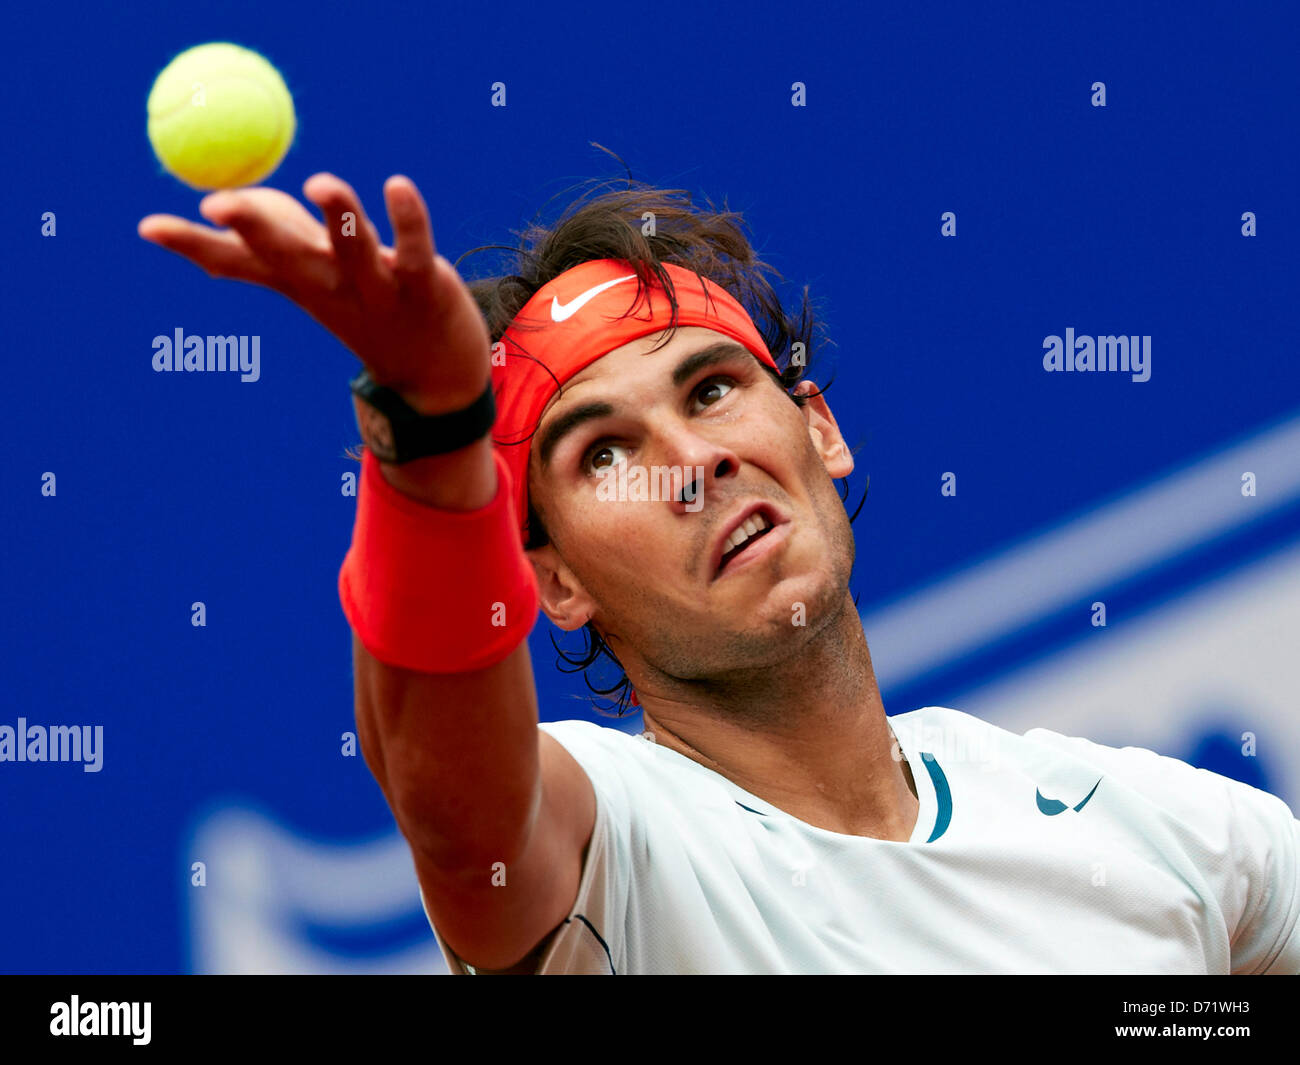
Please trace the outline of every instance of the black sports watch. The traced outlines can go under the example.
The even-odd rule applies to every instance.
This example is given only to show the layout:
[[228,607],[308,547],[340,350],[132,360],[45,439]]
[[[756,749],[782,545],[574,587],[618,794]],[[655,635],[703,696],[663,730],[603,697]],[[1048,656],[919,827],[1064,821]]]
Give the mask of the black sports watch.
[[399,465],[423,457],[451,452],[472,444],[491,430],[495,419],[495,406],[491,379],[480,397],[464,409],[433,415],[422,415],[405,402],[397,392],[374,382],[364,367],[350,383],[359,431],[367,448],[382,462]]

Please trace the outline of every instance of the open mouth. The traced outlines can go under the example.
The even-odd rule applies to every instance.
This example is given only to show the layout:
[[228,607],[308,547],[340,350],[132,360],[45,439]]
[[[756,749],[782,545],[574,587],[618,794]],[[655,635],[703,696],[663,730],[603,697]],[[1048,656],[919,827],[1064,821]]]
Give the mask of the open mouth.
[[774,523],[761,513],[755,513],[749,517],[734,530],[725,543],[717,573],[719,575],[725,572],[730,563],[747,552],[774,528]]

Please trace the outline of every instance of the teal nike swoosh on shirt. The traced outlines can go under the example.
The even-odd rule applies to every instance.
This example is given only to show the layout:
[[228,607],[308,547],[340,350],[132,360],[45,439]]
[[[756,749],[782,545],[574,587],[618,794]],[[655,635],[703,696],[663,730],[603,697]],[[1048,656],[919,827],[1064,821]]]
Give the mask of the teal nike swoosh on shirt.
[[[1068,808],[1066,803],[1057,800],[1044,797],[1040,790],[1036,790],[1036,797],[1039,810],[1047,816],[1054,816],[1060,814]],[[1096,791],[1102,778],[1101,777],[1081,802],[1073,808],[1076,812],[1081,811]]]

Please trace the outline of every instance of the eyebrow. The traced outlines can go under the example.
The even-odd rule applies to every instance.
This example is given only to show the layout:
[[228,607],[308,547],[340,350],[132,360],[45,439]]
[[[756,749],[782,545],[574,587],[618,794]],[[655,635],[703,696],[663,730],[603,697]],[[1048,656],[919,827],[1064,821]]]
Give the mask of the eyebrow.
[[[588,421],[609,416],[615,413],[615,407],[606,401],[592,401],[578,406],[554,419],[544,432],[538,445],[539,458],[543,468],[547,467],[555,449],[564,437]],[[734,341],[722,341],[709,345],[683,358],[672,371],[671,380],[674,387],[679,387],[702,369],[733,360],[739,355],[753,355],[747,348]]]

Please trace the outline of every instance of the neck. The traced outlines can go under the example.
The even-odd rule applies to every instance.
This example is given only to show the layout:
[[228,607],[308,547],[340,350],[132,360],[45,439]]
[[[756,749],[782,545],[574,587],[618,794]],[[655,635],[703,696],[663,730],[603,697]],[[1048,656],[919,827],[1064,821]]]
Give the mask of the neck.
[[894,745],[857,612],[847,594],[844,608],[798,652],[796,662],[743,671],[743,675],[691,683],[682,691],[651,693],[637,688],[647,730],[655,741],[707,766],[746,790],[806,823],[834,832],[900,841],[909,839],[917,818],[918,804],[909,766],[894,756]]

